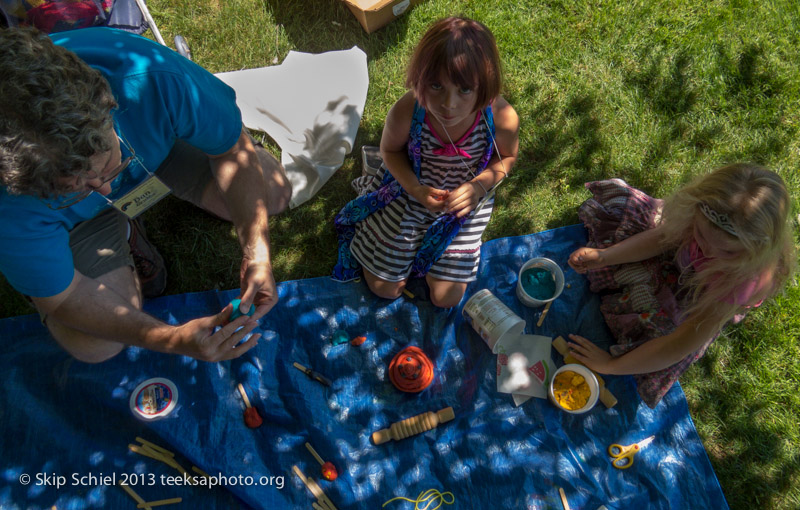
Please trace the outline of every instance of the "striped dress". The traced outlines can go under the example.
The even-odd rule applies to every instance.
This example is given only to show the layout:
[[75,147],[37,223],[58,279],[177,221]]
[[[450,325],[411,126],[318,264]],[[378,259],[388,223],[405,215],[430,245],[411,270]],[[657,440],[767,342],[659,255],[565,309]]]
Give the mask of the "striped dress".
[[[382,279],[395,282],[408,279],[413,259],[429,226],[435,221],[438,215],[431,212],[407,193],[403,193],[383,209],[377,211],[356,225],[356,232],[350,247],[351,252],[364,268]],[[460,151],[446,150],[450,144],[446,134],[441,137],[433,130],[426,115],[421,134],[421,161],[420,182],[425,185],[450,191],[473,178],[490,139],[489,128],[479,112],[472,127],[455,145]],[[459,232],[442,255],[433,265],[428,274],[437,279],[459,282],[469,282],[475,280],[480,256],[481,236],[489,221],[493,207],[493,199],[489,199],[477,215],[471,213]],[[362,194],[374,191],[380,187],[386,169],[384,165],[362,190]]]

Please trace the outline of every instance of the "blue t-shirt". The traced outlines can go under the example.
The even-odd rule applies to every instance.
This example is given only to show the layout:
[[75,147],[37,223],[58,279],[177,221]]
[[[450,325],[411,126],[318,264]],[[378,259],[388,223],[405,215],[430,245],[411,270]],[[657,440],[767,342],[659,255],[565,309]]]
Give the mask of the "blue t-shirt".
[[[116,131],[135,152],[136,158],[112,183],[112,193],[107,197],[113,202],[148,177],[145,168],[154,173],[179,138],[212,156],[226,153],[238,140],[242,127],[241,114],[235,102],[235,92],[212,74],[172,50],[145,38],[122,31],[106,28],[89,28],[50,35],[54,43],[75,52],[81,59],[102,73],[109,83],[119,106],[113,113]],[[53,296],[65,290],[73,279],[74,267],[69,242],[69,231],[77,224],[111,207],[104,197],[95,193],[70,208],[55,211],[33,196],[7,194],[5,187],[0,187],[0,269],[12,286],[22,293],[36,297]],[[130,155],[128,148],[121,143],[122,159]]]

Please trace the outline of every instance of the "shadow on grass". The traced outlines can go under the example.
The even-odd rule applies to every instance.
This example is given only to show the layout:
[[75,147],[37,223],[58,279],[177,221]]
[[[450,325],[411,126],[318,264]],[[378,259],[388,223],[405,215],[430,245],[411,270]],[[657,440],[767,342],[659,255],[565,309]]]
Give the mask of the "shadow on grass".
[[[786,439],[773,428],[765,427],[772,420],[762,419],[760,424],[756,417],[763,417],[771,413],[770,408],[780,404],[773,402],[765,402],[744,397],[752,392],[753,381],[728,377],[724,384],[705,384],[711,388],[705,391],[702,399],[689,401],[692,416],[706,423],[719,423],[725,426],[715,428],[715,436],[712,441],[705,440],[712,464],[728,501],[747,502],[758,508],[777,508],[788,502],[783,497],[792,487],[800,473],[800,458],[797,454],[787,455]],[[699,379],[718,380],[715,374],[719,369],[718,358],[711,353],[698,363]],[[727,369],[732,370],[734,366],[747,366],[749,361],[737,355],[738,360],[729,360]]]
[[312,9],[307,2],[298,2],[294,0],[264,0],[265,7],[270,11],[294,48],[298,51],[316,53],[335,50],[348,49],[356,45],[366,52],[369,60],[377,59],[389,48],[405,39],[408,28],[408,19],[405,15],[394,20],[388,25],[370,34],[366,33],[346,4],[340,0],[314,0]]
[[[544,97],[532,106],[521,104],[520,154],[516,165],[508,181],[498,191],[497,204],[510,204],[521,196],[532,195],[543,179],[551,182],[554,196],[558,196],[571,187],[582,187],[585,182],[607,178],[609,173],[607,144],[602,135],[602,126],[595,96],[591,93],[583,92],[569,98],[565,104],[560,104],[555,97]],[[528,234],[535,230],[532,219],[527,217],[528,207],[507,207],[504,212],[493,217],[489,233],[499,232],[504,236]],[[569,209],[555,219],[548,221],[548,229],[577,222],[577,212]],[[523,97],[537,97],[536,85],[531,84],[522,93]],[[507,98],[512,105],[520,102],[512,95]]]

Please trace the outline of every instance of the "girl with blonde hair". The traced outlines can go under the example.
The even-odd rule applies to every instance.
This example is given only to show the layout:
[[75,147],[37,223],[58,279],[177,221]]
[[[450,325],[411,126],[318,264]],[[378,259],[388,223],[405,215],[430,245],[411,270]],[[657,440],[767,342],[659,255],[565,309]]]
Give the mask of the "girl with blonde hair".
[[641,398],[651,407],[655,407],[682,373],[704,353],[726,324],[739,321],[747,311],[777,293],[792,273],[796,259],[789,222],[791,201],[782,178],[774,172],[753,164],[732,164],[700,177],[664,201],[655,199],[617,179],[587,183],[594,196],[580,207],[579,216],[588,229],[589,243],[571,254],[568,262],[577,272],[587,274],[592,292],[603,292],[601,310],[617,342],[608,353],[581,336],[571,335],[570,350],[575,357],[601,374],[635,374]]

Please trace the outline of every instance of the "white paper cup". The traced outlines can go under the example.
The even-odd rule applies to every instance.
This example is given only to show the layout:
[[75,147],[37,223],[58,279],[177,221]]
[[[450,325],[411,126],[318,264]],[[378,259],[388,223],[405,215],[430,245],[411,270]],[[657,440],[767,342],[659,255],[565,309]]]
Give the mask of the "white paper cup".
[[[556,299],[562,293],[565,282],[563,272],[557,263],[547,258],[540,257],[528,260],[520,269],[518,273],[518,281],[516,289],[516,293],[519,300],[525,305],[529,307],[538,307]],[[531,268],[541,268],[547,270],[553,277],[555,284],[555,291],[552,297],[545,299],[538,299],[531,296],[524,290],[522,273]]]
[[[599,396],[599,384],[596,377],[593,372],[586,367],[580,364],[566,364],[559,368],[553,375],[550,380],[548,391],[548,397],[555,406],[565,412],[572,414],[581,414],[587,412],[592,409],[598,400]],[[555,398],[553,386],[556,376],[565,371],[572,371],[583,377],[589,386],[590,390],[590,396],[585,406],[576,410],[570,410],[561,406]]]
[[497,353],[503,342],[509,338],[519,336],[523,331],[526,325],[525,321],[517,315],[487,289],[482,289],[474,294],[465,304],[463,310],[463,315],[494,353]]
[[155,420],[163,418],[170,414],[176,406],[178,399],[178,390],[172,381],[164,378],[153,378],[145,381],[138,385],[130,395],[129,404],[131,410],[135,416],[145,420]]

